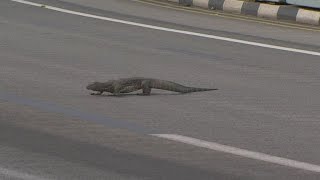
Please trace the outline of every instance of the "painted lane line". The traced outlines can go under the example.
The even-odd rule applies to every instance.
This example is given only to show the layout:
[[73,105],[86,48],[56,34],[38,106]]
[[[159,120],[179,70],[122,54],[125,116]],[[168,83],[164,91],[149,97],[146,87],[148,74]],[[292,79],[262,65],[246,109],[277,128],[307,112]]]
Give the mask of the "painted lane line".
[[128,21],[117,19],[100,16],[84,13],[74,11],[45,5],[22,0],[10,0],[12,1],[25,4],[44,8],[56,11],[75,15],[92,18],[102,20],[118,23],[135,26],[158,30],[163,31],[189,35],[194,36],[212,39],[220,40],[224,41],[237,43],[261,47],[273,49],[304,54],[318,56],[320,56],[320,52],[312,51],[305,50],[292,48],[273,45],[267,44],[248,41],[236,39],[225,37],[206,34],[188,31],[175,29],[168,28],[157,26],[139,23]]
[[20,172],[13,170],[5,168],[0,167],[0,175],[3,175],[6,179],[6,177],[13,178],[21,179],[26,180],[49,180],[47,179],[46,179],[36,176],[25,173]]
[[299,169],[320,173],[320,166],[318,165],[307,163],[289,159],[284,158],[270,155],[262,153],[251,151],[234,147],[206,141],[180,135],[172,134],[150,134],[153,136],[166,139],[184,143],[187,144],[209,149],[221,152],[235,155],[252,159],[271,163]]

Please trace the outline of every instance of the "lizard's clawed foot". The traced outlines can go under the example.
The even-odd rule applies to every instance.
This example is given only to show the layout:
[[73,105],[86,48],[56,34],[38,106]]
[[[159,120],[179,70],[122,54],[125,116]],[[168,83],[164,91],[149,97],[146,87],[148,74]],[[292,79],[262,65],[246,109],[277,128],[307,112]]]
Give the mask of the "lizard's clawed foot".
[[103,93],[98,92],[100,93],[92,93],[89,95],[101,95]]
[[150,96],[150,94],[138,93],[135,95],[142,96]]

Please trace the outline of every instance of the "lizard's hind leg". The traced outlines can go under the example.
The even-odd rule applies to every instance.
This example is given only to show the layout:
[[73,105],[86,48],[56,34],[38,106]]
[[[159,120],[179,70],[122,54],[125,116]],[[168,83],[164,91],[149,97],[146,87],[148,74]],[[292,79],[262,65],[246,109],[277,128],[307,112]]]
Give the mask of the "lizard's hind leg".
[[139,90],[139,88],[135,86],[126,86],[128,87],[124,87],[124,88],[120,90],[120,93],[129,93]]
[[146,80],[142,82],[142,94],[145,95],[150,95],[151,93],[151,89],[150,85],[151,87],[151,82],[147,80]]

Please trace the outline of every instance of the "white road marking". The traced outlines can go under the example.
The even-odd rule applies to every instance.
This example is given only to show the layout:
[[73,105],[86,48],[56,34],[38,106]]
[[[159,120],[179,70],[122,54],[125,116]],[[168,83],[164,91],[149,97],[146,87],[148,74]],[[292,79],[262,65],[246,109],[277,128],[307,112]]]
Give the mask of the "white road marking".
[[221,152],[235,155],[248,158],[271,163],[299,169],[320,173],[320,166],[318,165],[312,164],[284,158],[270,155],[262,153],[251,151],[234,147],[206,141],[189,137],[173,134],[152,134],[150,135],[154,136],[175,141],[180,142],[187,144],[205,148]]
[[22,0],[10,0],[16,2],[30,5],[44,8],[56,11],[75,15],[92,18],[102,20],[119,23],[129,25],[141,27],[169,32],[173,32],[176,33],[189,35],[194,36],[225,41],[255,46],[267,48],[274,49],[291,52],[300,53],[309,55],[320,56],[320,52],[312,51],[305,50],[292,48],[273,45],[267,44],[248,41],[218,36],[206,34],[194,32],[175,29],[168,28],[157,26],[139,23],[128,21],[117,19],[100,16],[84,13],[69,10],[45,5]]
[[5,178],[9,177],[7,178],[14,178],[28,180],[48,180],[37,176],[36,176],[25,173],[20,172],[13,170],[5,168],[0,167],[0,177],[2,174]]

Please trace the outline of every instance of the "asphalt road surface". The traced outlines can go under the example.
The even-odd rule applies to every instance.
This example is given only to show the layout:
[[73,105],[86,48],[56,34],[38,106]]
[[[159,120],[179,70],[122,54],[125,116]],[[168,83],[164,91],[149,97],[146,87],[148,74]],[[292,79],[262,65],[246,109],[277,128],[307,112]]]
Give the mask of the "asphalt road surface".
[[[115,19],[168,28],[169,32],[160,30],[66,13],[6,0],[0,0],[0,179],[67,179],[120,179],[126,180],[149,179],[198,180],[211,179],[267,180],[290,179],[320,179],[320,56],[308,52],[320,53],[320,32],[304,29],[291,28],[236,19],[175,10],[129,0],[75,0],[53,1],[35,0],[31,1],[65,9]],[[138,96],[134,94],[118,97],[107,95],[91,97],[85,87],[90,81],[100,81],[133,76],[150,77],[174,81],[189,86],[216,88],[220,90],[179,95],[175,93],[157,90],[153,91],[151,96]],[[274,49],[174,32],[170,32],[172,29],[275,45]],[[190,143],[153,136],[153,134],[195,139]],[[200,147],[201,142],[212,143],[207,147]],[[295,50],[281,50],[277,47],[295,48]],[[234,153],[228,152],[228,147],[237,148]],[[297,48],[307,52],[296,52]]]

